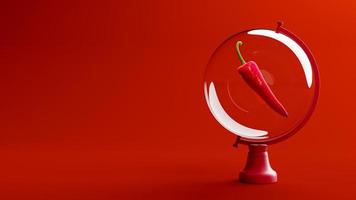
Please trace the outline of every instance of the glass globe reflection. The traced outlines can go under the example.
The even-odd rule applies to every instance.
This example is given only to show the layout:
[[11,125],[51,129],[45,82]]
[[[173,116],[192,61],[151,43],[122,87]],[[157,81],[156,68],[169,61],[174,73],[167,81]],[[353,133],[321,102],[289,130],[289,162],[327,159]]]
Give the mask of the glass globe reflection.
[[[263,29],[254,29],[236,34],[224,41],[215,51],[211,57],[205,71],[204,82],[204,91],[207,104],[212,114],[215,118],[225,129],[247,141],[252,142],[270,142],[296,131],[305,123],[313,110],[318,96],[319,82],[318,74],[316,64],[306,46],[293,36],[273,30]],[[271,107],[271,103],[266,100],[265,96],[259,95],[244,76],[238,72],[243,64],[239,58],[236,46],[239,40],[244,44],[239,49],[246,62],[253,61],[258,67],[258,71],[269,89],[273,91],[273,95],[279,100],[288,113],[288,116],[283,116]]]

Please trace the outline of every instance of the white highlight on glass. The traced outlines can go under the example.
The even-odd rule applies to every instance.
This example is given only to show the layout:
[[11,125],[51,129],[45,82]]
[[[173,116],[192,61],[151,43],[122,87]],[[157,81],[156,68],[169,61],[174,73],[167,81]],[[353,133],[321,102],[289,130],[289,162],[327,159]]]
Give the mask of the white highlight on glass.
[[288,37],[280,33],[275,32],[275,31],[263,29],[260,29],[256,30],[252,30],[247,33],[251,35],[265,36],[276,40],[282,43],[292,50],[292,51],[297,57],[303,68],[307,83],[309,89],[311,87],[312,83],[312,69],[311,64],[308,58],[308,57],[300,45],[298,45],[295,41]]
[[247,127],[237,122],[228,115],[221,105],[217,95],[215,87],[213,82],[211,82],[208,87],[206,82],[205,84],[204,82],[204,89],[205,97],[207,101],[207,103],[211,112],[217,121],[225,128],[236,135],[247,138],[254,139],[263,139],[267,137],[261,137],[268,134],[268,132],[263,130],[254,129],[249,127]]

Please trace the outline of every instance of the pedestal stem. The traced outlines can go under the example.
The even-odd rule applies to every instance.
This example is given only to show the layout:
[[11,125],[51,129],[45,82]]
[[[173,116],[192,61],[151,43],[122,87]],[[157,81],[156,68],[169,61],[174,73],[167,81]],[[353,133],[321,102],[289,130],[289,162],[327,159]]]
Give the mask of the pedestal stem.
[[263,144],[253,144],[249,145],[249,150],[246,164],[244,169],[240,172],[239,179],[240,182],[256,184],[262,184],[273,183],[277,182],[277,175],[276,171],[274,171],[270,165],[267,149],[268,149],[267,145]]

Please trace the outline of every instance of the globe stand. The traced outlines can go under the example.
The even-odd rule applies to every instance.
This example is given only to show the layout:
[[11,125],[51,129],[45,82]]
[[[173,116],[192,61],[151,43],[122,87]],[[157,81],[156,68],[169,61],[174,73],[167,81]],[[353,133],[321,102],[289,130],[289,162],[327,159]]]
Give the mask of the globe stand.
[[[298,36],[284,28],[282,22],[278,22],[276,29],[267,29],[261,28],[242,31],[231,36],[218,46],[212,55],[206,68],[204,79],[204,92],[207,105],[212,114],[219,123],[230,132],[238,137],[233,146],[236,147],[240,144],[249,145],[249,150],[245,167],[239,174],[239,182],[255,184],[264,184],[277,182],[277,174],[270,165],[267,149],[268,145],[276,144],[285,140],[297,133],[307,122],[315,109],[319,94],[320,86],[320,81],[318,67],[312,53],[308,47]],[[268,82],[261,87],[261,81],[265,79],[264,75],[253,60],[247,62],[244,60],[239,48],[242,44],[241,38],[246,44],[250,43],[244,51],[248,58],[257,60],[266,63],[270,71],[281,77],[279,84],[281,89],[278,92],[285,103],[290,97],[291,99],[290,103],[286,103],[290,117],[283,121],[279,121],[275,118],[271,119],[271,123],[256,123],[256,120],[265,120],[269,118],[270,113],[265,113],[258,119],[260,113],[264,112],[256,103],[256,99],[252,100],[252,96],[242,95],[247,91],[248,87],[262,98],[270,108],[283,116],[287,118],[287,111],[275,97],[271,90],[271,96],[265,93],[269,87]],[[277,54],[278,57],[284,57],[288,52],[282,49],[275,52],[270,52],[279,46],[290,49],[283,63],[289,62],[290,55],[295,55],[300,65],[296,62],[292,61],[291,70],[291,74],[286,74],[278,69],[280,63],[275,63],[270,60],[265,60],[264,58]],[[289,95],[291,91],[287,90],[289,86],[292,89],[298,87],[298,95],[308,103],[299,108],[298,102]],[[230,94],[230,83],[234,85],[234,91],[233,95]],[[241,64],[236,66],[236,52]],[[245,115],[251,109],[260,111]],[[295,82],[285,81],[288,77],[292,77]],[[303,78],[300,70],[294,71],[301,67],[304,74]],[[255,41],[256,36],[261,38]],[[297,77],[294,72],[300,73]],[[236,51],[232,52],[235,45]],[[251,108],[246,105],[251,103]],[[237,98],[242,101],[234,101]],[[275,127],[282,126],[277,130]],[[273,89],[279,90],[277,86]],[[235,114],[230,116],[229,112]],[[273,39],[276,44],[272,44]],[[278,46],[276,42],[281,43]],[[269,50],[264,52],[261,50]]]
[[264,184],[273,183],[277,182],[277,175],[276,171],[274,171],[270,165],[270,164],[267,151],[268,147],[266,144],[250,144],[249,146],[249,150],[247,160],[245,167],[240,173],[239,177],[239,181],[245,183],[260,184]]

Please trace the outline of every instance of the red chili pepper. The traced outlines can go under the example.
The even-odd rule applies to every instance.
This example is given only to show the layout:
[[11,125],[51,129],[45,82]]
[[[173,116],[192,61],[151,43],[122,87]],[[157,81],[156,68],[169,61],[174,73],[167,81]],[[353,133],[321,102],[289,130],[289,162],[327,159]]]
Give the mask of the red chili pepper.
[[239,48],[243,43],[239,40],[236,44],[236,48],[238,55],[239,58],[242,64],[243,65],[238,68],[238,71],[243,78],[250,87],[276,112],[285,117],[289,116],[288,115],[287,111],[281,103],[273,93],[269,86],[265,80],[259,68],[255,62],[254,61],[250,61],[246,63],[241,54]]

